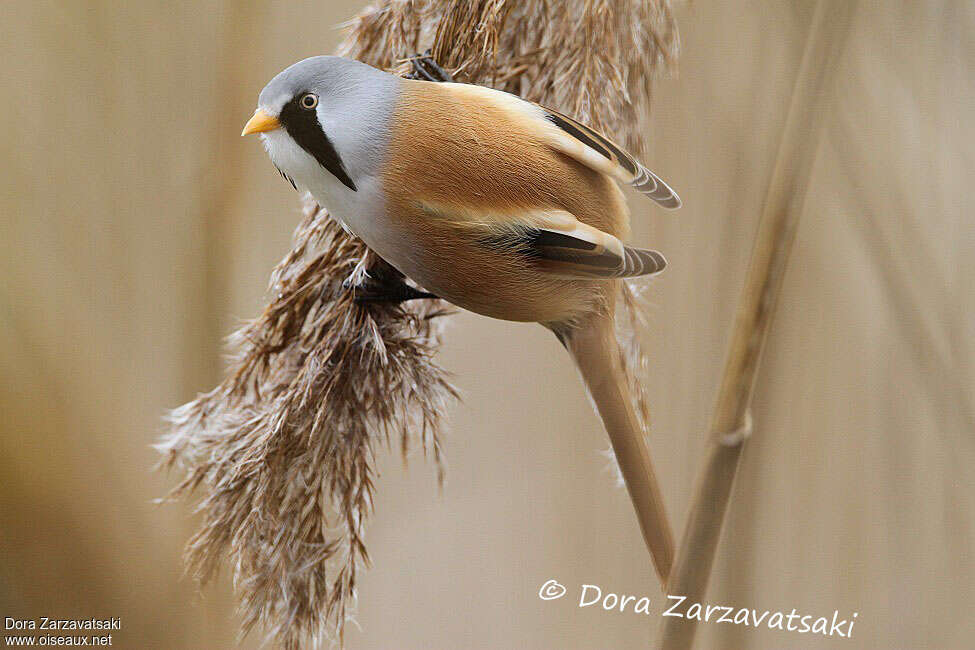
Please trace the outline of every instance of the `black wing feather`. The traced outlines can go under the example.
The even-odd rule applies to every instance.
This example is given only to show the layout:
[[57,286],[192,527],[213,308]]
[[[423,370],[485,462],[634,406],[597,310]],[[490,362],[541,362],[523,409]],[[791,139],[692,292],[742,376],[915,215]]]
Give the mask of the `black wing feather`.
[[609,139],[587,126],[567,116],[542,106],[547,120],[569,135],[609,160],[618,164],[632,177],[629,181],[630,185],[664,207],[673,209],[680,207],[681,201],[672,188],[628,153]]

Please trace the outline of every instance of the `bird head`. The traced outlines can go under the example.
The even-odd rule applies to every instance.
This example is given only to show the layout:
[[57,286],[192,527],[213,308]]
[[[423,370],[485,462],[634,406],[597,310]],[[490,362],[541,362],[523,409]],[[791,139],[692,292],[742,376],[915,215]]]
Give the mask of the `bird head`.
[[259,133],[274,164],[288,180],[308,189],[335,184],[336,179],[347,191],[357,191],[356,177],[369,174],[377,163],[375,154],[381,150],[395,92],[396,78],[362,63],[334,56],[316,56],[296,63],[275,76],[260,93],[257,110],[244,127],[242,135]]

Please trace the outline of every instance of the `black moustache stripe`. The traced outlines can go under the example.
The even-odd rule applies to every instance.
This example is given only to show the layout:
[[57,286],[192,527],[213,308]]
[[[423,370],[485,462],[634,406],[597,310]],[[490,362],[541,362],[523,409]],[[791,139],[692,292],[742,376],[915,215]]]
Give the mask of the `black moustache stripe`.
[[279,115],[278,119],[295,142],[311,155],[329,172],[353,191],[357,191],[356,186],[348,174],[340,157],[334,146],[323,130],[317,118],[316,111],[302,108],[299,104],[300,98],[305,93],[299,93],[283,107]]

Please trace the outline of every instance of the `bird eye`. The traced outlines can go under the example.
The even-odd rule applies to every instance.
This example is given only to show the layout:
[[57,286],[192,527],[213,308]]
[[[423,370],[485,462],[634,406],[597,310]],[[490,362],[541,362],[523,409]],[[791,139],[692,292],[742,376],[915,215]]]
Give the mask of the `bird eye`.
[[318,98],[315,94],[309,93],[302,96],[300,100],[300,103],[303,108],[309,110],[316,108],[318,104]]

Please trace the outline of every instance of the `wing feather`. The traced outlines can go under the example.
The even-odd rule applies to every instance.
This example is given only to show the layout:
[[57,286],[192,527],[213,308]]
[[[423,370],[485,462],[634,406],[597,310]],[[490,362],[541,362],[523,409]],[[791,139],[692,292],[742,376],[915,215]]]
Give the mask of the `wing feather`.
[[[536,213],[520,216],[515,220],[499,217],[479,240],[485,245],[510,255],[520,255],[532,261],[543,271],[569,277],[617,278],[656,274],[665,269],[666,261],[662,254],[656,251],[625,246],[618,238],[579,221],[569,213],[562,211],[540,211]],[[484,228],[490,222],[480,219],[475,227]]]
[[608,138],[576,120],[554,110],[528,101],[509,93],[471,84],[443,83],[436,85],[469,101],[488,103],[507,112],[511,118],[530,125],[544,143],[590,168],[632,187],[664,207],[674,210],[682,205],[676,192],[658,176],[644,166],[632,156]]
[[619,146],[601,134],[587,126],[554,110],[540,106],[547,121],[556,127],[558,131],[549,131],[553,146],[564,153],[597,170],[633,187],[639,192],[646,195],[662,206],[671,209],[675,209],[681,206],[680,198],[670,186]]
[[588,241],[559,232],[545,229],[535,229],[524,233],[524,247],[520,250],[535,260],[546,270],[560,275],[605,278],[622,278],[657,274],[665,268],[666,261],[662,254],[656,251],[623,246],[622,256],[616,251],[598,246]]

